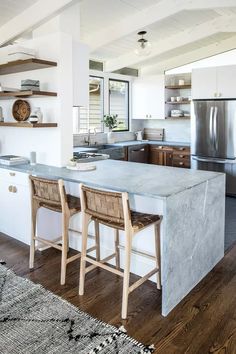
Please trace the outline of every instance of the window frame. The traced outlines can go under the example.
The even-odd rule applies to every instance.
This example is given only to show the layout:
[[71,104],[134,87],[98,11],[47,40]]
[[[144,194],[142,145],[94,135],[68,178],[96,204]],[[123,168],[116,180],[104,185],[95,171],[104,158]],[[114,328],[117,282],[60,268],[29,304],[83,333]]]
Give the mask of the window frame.
[[[100,75],[100,76],[94,74],[90,74],[89,72],[89,79],[92,78],[96,78],[101,79],[103,83],[102,86],[103,92],[101,96],[102,98],[102,113],[103,113],[101,118],[101,122],[103,119],[105,110],[105,101],[104,103],[105,95],[105,79],[104,77]],[[102,121],[101,124],[101,132],[97,132],[100,133],[104,133],[104,124]],[[89,123],[89,118],[88,121],[88,131],[90,130]],[[88,109],[89,111],[89,106]],[[82,134],[84,134],[83,132]],[[89,98],[90,100],[90,97]]]
[[130,130],[130,81],[126,79],[126,81],[124,78],[124,80],[120,78],[118,79],[114,77],[108,77],[108,110],[110,115],[110,81],[115,81],[125,83],[127,84],[127,91],[128,97],[127,102],[127,106],[128,118],[127,116],[128,125],[127,129],[117,130],[113,131],[117,133],[121,132],[125,132]]

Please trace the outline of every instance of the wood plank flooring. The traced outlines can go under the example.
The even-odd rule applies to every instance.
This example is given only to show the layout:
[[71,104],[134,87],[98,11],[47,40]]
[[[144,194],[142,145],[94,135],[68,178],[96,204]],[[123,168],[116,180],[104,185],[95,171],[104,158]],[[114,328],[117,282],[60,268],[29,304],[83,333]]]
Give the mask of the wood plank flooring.
[[[236,244],[230,248],[225,257],[181,303],[165,318],[161,316],[161,295],[153,283],[147,282],[130,295],[129,306],[129,316],[127,321],[120,321],[122,279],[103,270],[95,270],[87,275],[85,286],[85,294],[82,298],[78,296],[79,260],[68,266],[67,281],[65,286],[59,286],[60,270],[60,252],[50,249],[36,255],[35,271],[29,272],[28,265],[29,247],[0,233],[0,259],[3,258],[7,262],[7,266],[12,269],[19,275],[31,279],[34,283],[39,283],[56,294],[62,297],[97,318],[117,326],[124,325],[131,336],[146,344],[154,343],[156,348],[155,354],[180,354],[184,353],[193,354],[236,354]],[[137,276],[131,276],[132,281],[136,280]]]

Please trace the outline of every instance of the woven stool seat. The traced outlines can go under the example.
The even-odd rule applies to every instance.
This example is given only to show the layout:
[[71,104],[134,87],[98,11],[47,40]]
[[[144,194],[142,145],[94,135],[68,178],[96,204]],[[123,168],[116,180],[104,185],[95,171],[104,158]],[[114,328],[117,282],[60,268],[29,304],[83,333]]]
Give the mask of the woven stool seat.
[[[67,193],[66,198],[68,205],[68,207],[70,211],[71,214],[74,214],[81,211],[80,198],[68,194]],[[43,207],[51,210],[57,212],[62,212],[62,206],[60,205],[55,205],[50,203],[50,201],[40,201],[40,207]]]
[[[160,216],[151,214],[143,213],[138,212],[130,210],[131,216],[131,222],[132,226],[136,232],[137,231],[140,230],[160,220]],[[125,230],[125,226],[123,221],[118,223],[110,220],[105,220],[102,218],[93,217],[92,219],[97,221],[102,224],[116,229]]]

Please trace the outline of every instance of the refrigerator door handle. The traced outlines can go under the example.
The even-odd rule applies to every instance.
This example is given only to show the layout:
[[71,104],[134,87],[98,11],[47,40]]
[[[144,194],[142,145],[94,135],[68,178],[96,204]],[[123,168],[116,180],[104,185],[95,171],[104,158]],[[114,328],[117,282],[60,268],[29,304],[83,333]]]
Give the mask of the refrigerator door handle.
[[212,105],[210,109],[210,113],[209,128],[210,143],[212,146],[213,142],[213,118],[214,108]]
[[218,107],[214,107],[213,123],[213,130],[214,142],[214,146],[215,150],[218,150],[218,142],[217,127],[217,119]]
[[210,158],[206,158],[202,157],[192,156],[192,159],[197,161],[204,162],[219,163],[224,164],[228,163],[229,164],[236,164],[236,159],[224,159]]

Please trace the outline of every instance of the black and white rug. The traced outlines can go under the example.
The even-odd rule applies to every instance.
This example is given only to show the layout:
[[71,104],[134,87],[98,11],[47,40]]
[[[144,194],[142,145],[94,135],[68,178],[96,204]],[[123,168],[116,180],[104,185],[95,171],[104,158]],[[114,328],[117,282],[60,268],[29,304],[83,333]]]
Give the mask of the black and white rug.
[[100,321],[81,311],[61,298],[44,289],[41,285],[37,285],[30,281],[17,276],[12,271],[0,264],[0,354],[18,354],[23,353],[32,354],[67,354],[71,353],[88,354],[119,354],[153,353],[152,347],[146,347],[125,334],[123,330],[111,326]]

